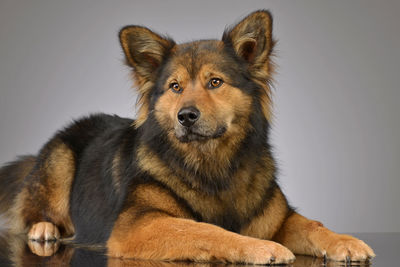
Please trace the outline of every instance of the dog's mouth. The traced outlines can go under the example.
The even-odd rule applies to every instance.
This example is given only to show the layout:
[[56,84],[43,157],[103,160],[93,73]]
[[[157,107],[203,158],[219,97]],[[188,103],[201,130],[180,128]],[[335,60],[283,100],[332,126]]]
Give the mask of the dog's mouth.
[[194,141],[207,141],[211,139],[214,139],[219,138],[224,135],[224,134],[227,130],[228,129],[224,126],[219,126],[214,132],[210,134],[208,133],[204,133],[194,128],[188,127],[183,127],[178,130],[179,131],[175,131],[175,135],[178,140],[183,143],[188,143]]

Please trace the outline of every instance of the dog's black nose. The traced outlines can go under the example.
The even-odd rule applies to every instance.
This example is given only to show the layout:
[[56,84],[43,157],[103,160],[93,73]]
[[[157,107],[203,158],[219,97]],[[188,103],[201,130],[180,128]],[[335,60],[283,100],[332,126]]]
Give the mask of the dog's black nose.
[[180,124],[186,127],[189,127],[193,125],[199,118],[201,113],[200,112],[198,109],[192,106],[190,107],[186,107],[181,109],[178,113],[177,117]]

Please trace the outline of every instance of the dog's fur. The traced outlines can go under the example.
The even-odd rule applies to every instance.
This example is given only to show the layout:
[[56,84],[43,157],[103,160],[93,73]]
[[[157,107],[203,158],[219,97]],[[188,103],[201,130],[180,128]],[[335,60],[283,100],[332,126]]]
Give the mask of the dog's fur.
[[138,90],[140,107],[136,121],[100,114],[80,119],[59,132],[42,148],[37,156],[24,157],[2,168],[0,172],[1,190],[1,211],[6,212],[13,232],[27,233],[30,240],[49,240],[67,237],[80,244],[104,244],[109,256],[142,259],[238,262],[258,264],[285,263],[294,261],[294,253],[327,257],[334,260],[364,260],[374,256],[373,251],[363,242],[353,237],[332,232],[318,222],[307,219],[294,211],[288,204],[276,181],[276,165],[272,155],[268,137],[271,115],[271,84],[274,65],[271,60],[275,42],[272,36],[272,18],[268,11],[261,10],[253,13],[225,31],[221,40],[204,40],[180,44],[140,26],[127,26],[120,31],[120,41],[128,64],[132,69]]

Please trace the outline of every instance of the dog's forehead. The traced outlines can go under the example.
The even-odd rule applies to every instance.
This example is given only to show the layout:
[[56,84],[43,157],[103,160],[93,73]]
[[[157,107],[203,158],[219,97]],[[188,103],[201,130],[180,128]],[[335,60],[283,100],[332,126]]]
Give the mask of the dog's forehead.
[[223,43],[222,41],[214,40],[199,40],[197,41],[190,42],[179,44],[177,46],[177,54],[184,55],[188,54],[195,55],[204,52],[217,52],[223,49]]
[[192,78],[195,78],[202,66],[206,64],[215,66],[215,68],[223,68],[224,65],[227,65],[230,60],[229,59],[224,51],[224,45],[222,41],[214,40],[203,40],[177,45],[174,52],[171,56],[170,67],[175,68],[178,66],[184,67]]

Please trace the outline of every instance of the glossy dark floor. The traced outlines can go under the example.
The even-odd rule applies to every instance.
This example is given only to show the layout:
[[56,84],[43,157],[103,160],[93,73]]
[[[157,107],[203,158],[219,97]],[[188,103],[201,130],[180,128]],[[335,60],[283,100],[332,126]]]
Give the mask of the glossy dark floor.
[[[226,266],[233,266],[235,265],[217,264],[173,263],[146,261],[124,260],[113,258],[108,258],[98,249],[85,249],[57,243],[48,243],[44,244],[36,243],[27,244],[23,238],[8,235],[0,232],[0,267],[19,266],[88,266],[92,266],[101,267],[105,266],[116,267],[134,267],[138,266],[151,267],[184,267],[188,266],[197,267]],[[377,256],[370,264],[351,263],[351,266],[367,266],[386,267],[397,266],[400,253],[400,233],[366,233],[354,235],[362,239],[374,249]],[[349,264],[333,262],[324,263],[322,259],[303,256],[298,256],[295,262],[292,266],[299,267],[336,266],[350,266]],[[44,255],[50,256],[39,256],[35,254]]]

